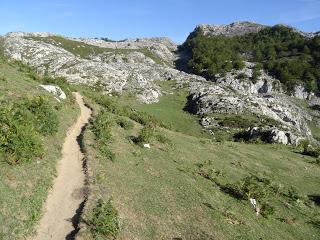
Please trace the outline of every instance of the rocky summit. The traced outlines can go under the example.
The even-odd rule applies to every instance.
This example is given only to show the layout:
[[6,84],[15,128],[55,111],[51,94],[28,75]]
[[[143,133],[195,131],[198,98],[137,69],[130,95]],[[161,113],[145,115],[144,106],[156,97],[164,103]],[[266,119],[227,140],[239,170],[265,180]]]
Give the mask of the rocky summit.
[[[105,94],[130,92],[136,95],[138,101],[149,104],[157,102],[162,95],[166,93],[159,86],[158,82],[165,81],[173,81],[177,88],[187,88],[189,92],[188,105],[191,112],[202,117],[206,121],[201,121],[207,130],[216,125],[214,114],[244,114],[248,113],[267,117],[279,123],[277,128],[281,135],[284,131],[290,139],[278,141],[287,144],[298,144],[298,139],[305,138],[315,140],[308,124],[311,120],[320,126],[318,115],[311,107],[318,106],[318,97],[311,91],[306,91],[304,84],[296,84],[290,94],[286,92],[281,81],[264,69],[255,70],[256,62],[247,58],[242,68],[230,68],[222,74],[218,72],[212,77],[196,74],[192,70],[187,72],[178,70],[175,66],[181,56],[177,45],[167,38],[147,38],[112,41],[108,39],[97,39],[71,38],[49,33],[31,33],[17,32],[7,34],[1,38],[1,44],[5,56],[12,60],[20,61],[34,68],[39,74],[65,78],[69,83],[103,87]],[[200,33],[205,37],[212,38],[219,36],[230,38],[237,36],[243,36],[264,31],[271,27],[249,22],[238,22],[227,25],[198,25],[190,36]],[[315,35],[294,31],[305,38]],[[300,101],[307,101],[306,105]]]

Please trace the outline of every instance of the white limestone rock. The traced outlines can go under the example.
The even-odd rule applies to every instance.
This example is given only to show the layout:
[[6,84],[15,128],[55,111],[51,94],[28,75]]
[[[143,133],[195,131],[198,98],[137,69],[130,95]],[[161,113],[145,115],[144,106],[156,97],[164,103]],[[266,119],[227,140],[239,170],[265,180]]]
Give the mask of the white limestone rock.
[[66,99],[66,95],[63,91],[59,86],[51,85],[40,85],[40,87],[41,87],[47,91],[51,93],[58,98],[64,100]]

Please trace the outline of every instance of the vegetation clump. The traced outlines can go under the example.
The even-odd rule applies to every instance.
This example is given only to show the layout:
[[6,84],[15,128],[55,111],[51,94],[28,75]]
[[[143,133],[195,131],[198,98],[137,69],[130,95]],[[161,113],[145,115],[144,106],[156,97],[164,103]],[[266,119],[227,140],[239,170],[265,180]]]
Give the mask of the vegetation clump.
[[26,109],[30,111],[30,112],[33,116],[34,125],[37,131],[42,134],[45,135],[52,135],[58,131],[58,117],[53,108],[44,97],[39,96],[25,102]]
[[305,155],[317,158],[320,156],[320,147],[318,146],[314,146],[310,144],[310,141],[306,140],[305,140],[301,142],[300,145],[302,148],[302,154]]
[[92,212],[87,218],[83,220],[85,222],[89,229],[94,239],[116,239],[117,236],[119,232],[120,226],[119,228],[118,213],[117,211],[113,205],[111,200],[105,201],[101,199],[99,199],[96,204],[92,210]]
[[118,117],[116,120],[117,124],[122,128],[126,130],[131,130],[133,127],[134,126],[132,122],[127,119],[123,117]]
[[95,136],[98,146],[100,152],[103,157],[105,157],[110,160],[113,161],[115,160],[115,154],[110,150],[109,145],[111,143],[112,139],[111,128],[114,124],[114,120],[112,116],[106,111],[101,111],[95,118],[92,124],[92,130]]
[[24,99],[23,101],[11,103],[12,104],[5,103],[4,102],[0,108],[0,151],[4,156],[6,161],[10,164],[17,164],[30,161],[43,155],[43,148],[41,135],[52,135],[56,133],[58,128],[58,118],[53,107],[47,100],[39,96],[31,99]]
[[220,190],[224,192],[237,199],[242,200],[257,199],[257,206],[256,211],[264,217],[268,218],[269,216],[273,215],[275,211],[274,207],[272,203],[275,201],[274,196],[279,197],[282,193],[282,189],[280,185],[276,185],[269,179],[265,177],[259,177],[254,175],[250,175],[241,179],[239,182],[231,184],[232,183],[222,184],[218,181],[220,180],[215,180],[216,184],[220,187]]

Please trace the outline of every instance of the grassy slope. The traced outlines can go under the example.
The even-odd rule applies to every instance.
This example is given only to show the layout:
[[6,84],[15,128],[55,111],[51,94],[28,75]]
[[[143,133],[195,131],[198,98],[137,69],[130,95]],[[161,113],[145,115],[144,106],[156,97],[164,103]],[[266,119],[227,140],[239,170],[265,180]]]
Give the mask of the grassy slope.
[[135,106],[138,110],[146,112],[154,116],[158,119],[162,121],[167,125],[171,127],[173,130],[197,137],[208,137],[208,133],[207,135],[206,132],[203,132],[201,126],[197,123],[199,123],[199,119],[195,116],[188,113],[182,110],[186,103],[187,92],[183,91],[180,91],[169,95],[165,95],[161,97],[158,103],[151,104],[145,105],[147,104],[135,104]]
[[[56,172],[55,167],[60,156],[60,152],[64,137],[68,128],[75,120],[78,114],[78,110],[77,106],[70,102],[61,105],[58,112],[59,116],[59,131],[54,137],[47,137],[44,139],[45,155],[44,159],[38,159],[32,162],[15,166],[11,166],[6,163],[0,157],[0,239],[23,239],[33,231],[34,227],[40,216],[43,201],[46,199],[48,189],[51,185],[54,176]],[[12,101],[21,97],[28,97],[42,95],[46,95],[54,105],[58,105],[56,100],[49,94],[45,91],[39,88],[39,83],[32,80],[19,70],[17,66],[1,62],[0,65],[0,74],[5,80],[0,81],[0,100],[10,99]]]
[[[320,232],[318,222],[309,223],[319,215],[319,208],[313,204],[308,206],[298,201],[293,203],[286,209],[283,203],[278,203],[275,207],[276,213],[268,219],[256,216],[249,202],[237,200],[221,191],[215,184],[199,175],[198,163],[206,164],[210,163],[211,168],[223,172],[223,181],[232,183],[251,173],[267,177],[286,188],[296,187],[301,195],[319,194],[319,166],[313,164],[314,159],[302,156],[290,147],[275,145],[232,143],[228,142],[224,144],[212,143],[208,138],[199,138],[196,132],[199,127],[195,121],[188,121],[188,128],[179,124],[192,116],[185,117],[181,109],[182,105],[178,96],[164,96],[160,103],[139,107],[170,123],[179,132],[164,130],[173,143],[174,147],[167,146],[156,142],[151,143],[151,149],[144,149],[134,144],[129,140],[129,136],[136,135],[140,127],[137,123],[133,130],[126,131],[118,127],[113,128],[113,138],[112,149],[116,154],[116,161],[112,162],[101,158],[94,147],[93,135],[89,131],[86,135],[89,157],[90,181],[92,189],[91,198],[86,214],[89,212],[94,199],[101,197],[107,200],[112,196],[115,206],[119,210],[121,229],[119,239],[183,239],[316,239]],[[279,219],[293,220],[294,223],[286,223]],[[171,114],[166,114],[165,109]]]

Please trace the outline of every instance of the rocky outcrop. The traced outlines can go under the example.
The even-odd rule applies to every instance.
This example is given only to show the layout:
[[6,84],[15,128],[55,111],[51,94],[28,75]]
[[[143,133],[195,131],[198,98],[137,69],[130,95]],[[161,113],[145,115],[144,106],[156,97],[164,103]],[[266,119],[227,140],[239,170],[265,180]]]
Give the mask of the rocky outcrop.
[[219,25],[203,24],[196,27],[195,31],[200,31],[206,36],[217,36],[221,35],[226,36],[231,36],[229,37],[243,35],[254,32],[258,32],[267,27],[267,26],[262,25],[251,22],[236,22],[226,25]]
[[143,49],[147,49],[165,62],[172,63],[175,59],[175,55],[174,53],[177,49],[177,45],[168,38],[148,38],[130,39],[122,41],[107,41],[99,39],[84,39],[70,38],[71,40],[76,41],[82,42],[90,45],[97,46],[102,48],[117,49],[129,49],[134,50]]
[[242,93],[232,88],[208,83],[195,83],[191,88],[191,94],[189,100],[189,110],[200,115],[207,115],[211,113],[236,114],[244,114],[248,112],[268,117],[279,122],[284,130],[295,132],[300,136],[311,137],[311,132],[308,126],[308,123],[312,118],[308,112],[295,104],[295,99],[283,94],[277,93],[272,95],[268,94],[249,94],[246,92]]
[[293,96],[299,99],[311,99],[314,95],[315,94],[311,92],[307,92],[305,89],[302,85],[296,85],[294,89]]
[[[105,88],[106,93],[114,91],[120,92],[124,91],[130,91],[136,93],[141,101],[148,103],[156,102],[161,94],[160,88],[154,83],[157,81],[174,79],[181,85],[196,81],[206,81],[201,77],[184,73],[166,65],[158,64],[149,57],[141,52],[133,50],[129,52],[114,50],[116,51],[109,50],[97,55],[92,55],[87,58],[83,58],[68,51],[61,46],[61,42],[52,44],[42,41],[26,38],[34,35],[30,34],[20,33],[10,33],[4,37],[4,49],[5,55],[11,59],[20,61],[33,67],[41,74],[48,74],[53,76],[64,77],[70,82],[76,84],[83,84],[94,85],[98,83]],[[137,43],[136,48],[145,46],[149,44],[151,40],[142,40]],[[34,36],[47,37],[52,35],[48,33],[38,33]],[[155,39],[153,44],[157,44],[157,42],[165,42],[165,40]],[[116,43],[100,42],[103,40],[96,40],[102,44],[114,44]],[[175,48],[168,43],[168,51]]]
[[51,93],[55,96],[58,101],[60,101],[60,99],[64,100],[66,99],[66,95],[63,91],[59,86],[51,85],[40,85],[40,87],[41,87],[47,91]]
[[286,145],[292,145],[297,146],[302,139],[302,138],[298,137],[293,133],[289,131],[284,131],[274,127],[260,127],[262,128],[257,127],[253,127],[246,130],[244,134],[242,136],[246,139],[244,140],[250,141],[258,139],[268,143],[278,143]]
[[245,62],[245,67],[241,70],[233,70],[230,72],[226,73],[226,75],[222,77],[219,76],[219,74],[216,75],[215,82],[222,86],[231,88],[243,94],[270,94],[275,92],[279,93],[283,92],[280,81],[275,79],[268,75],[262,70],[260,70],[260,74],[256,79],[252,80],[253,74],[253,70],[255,63]]

